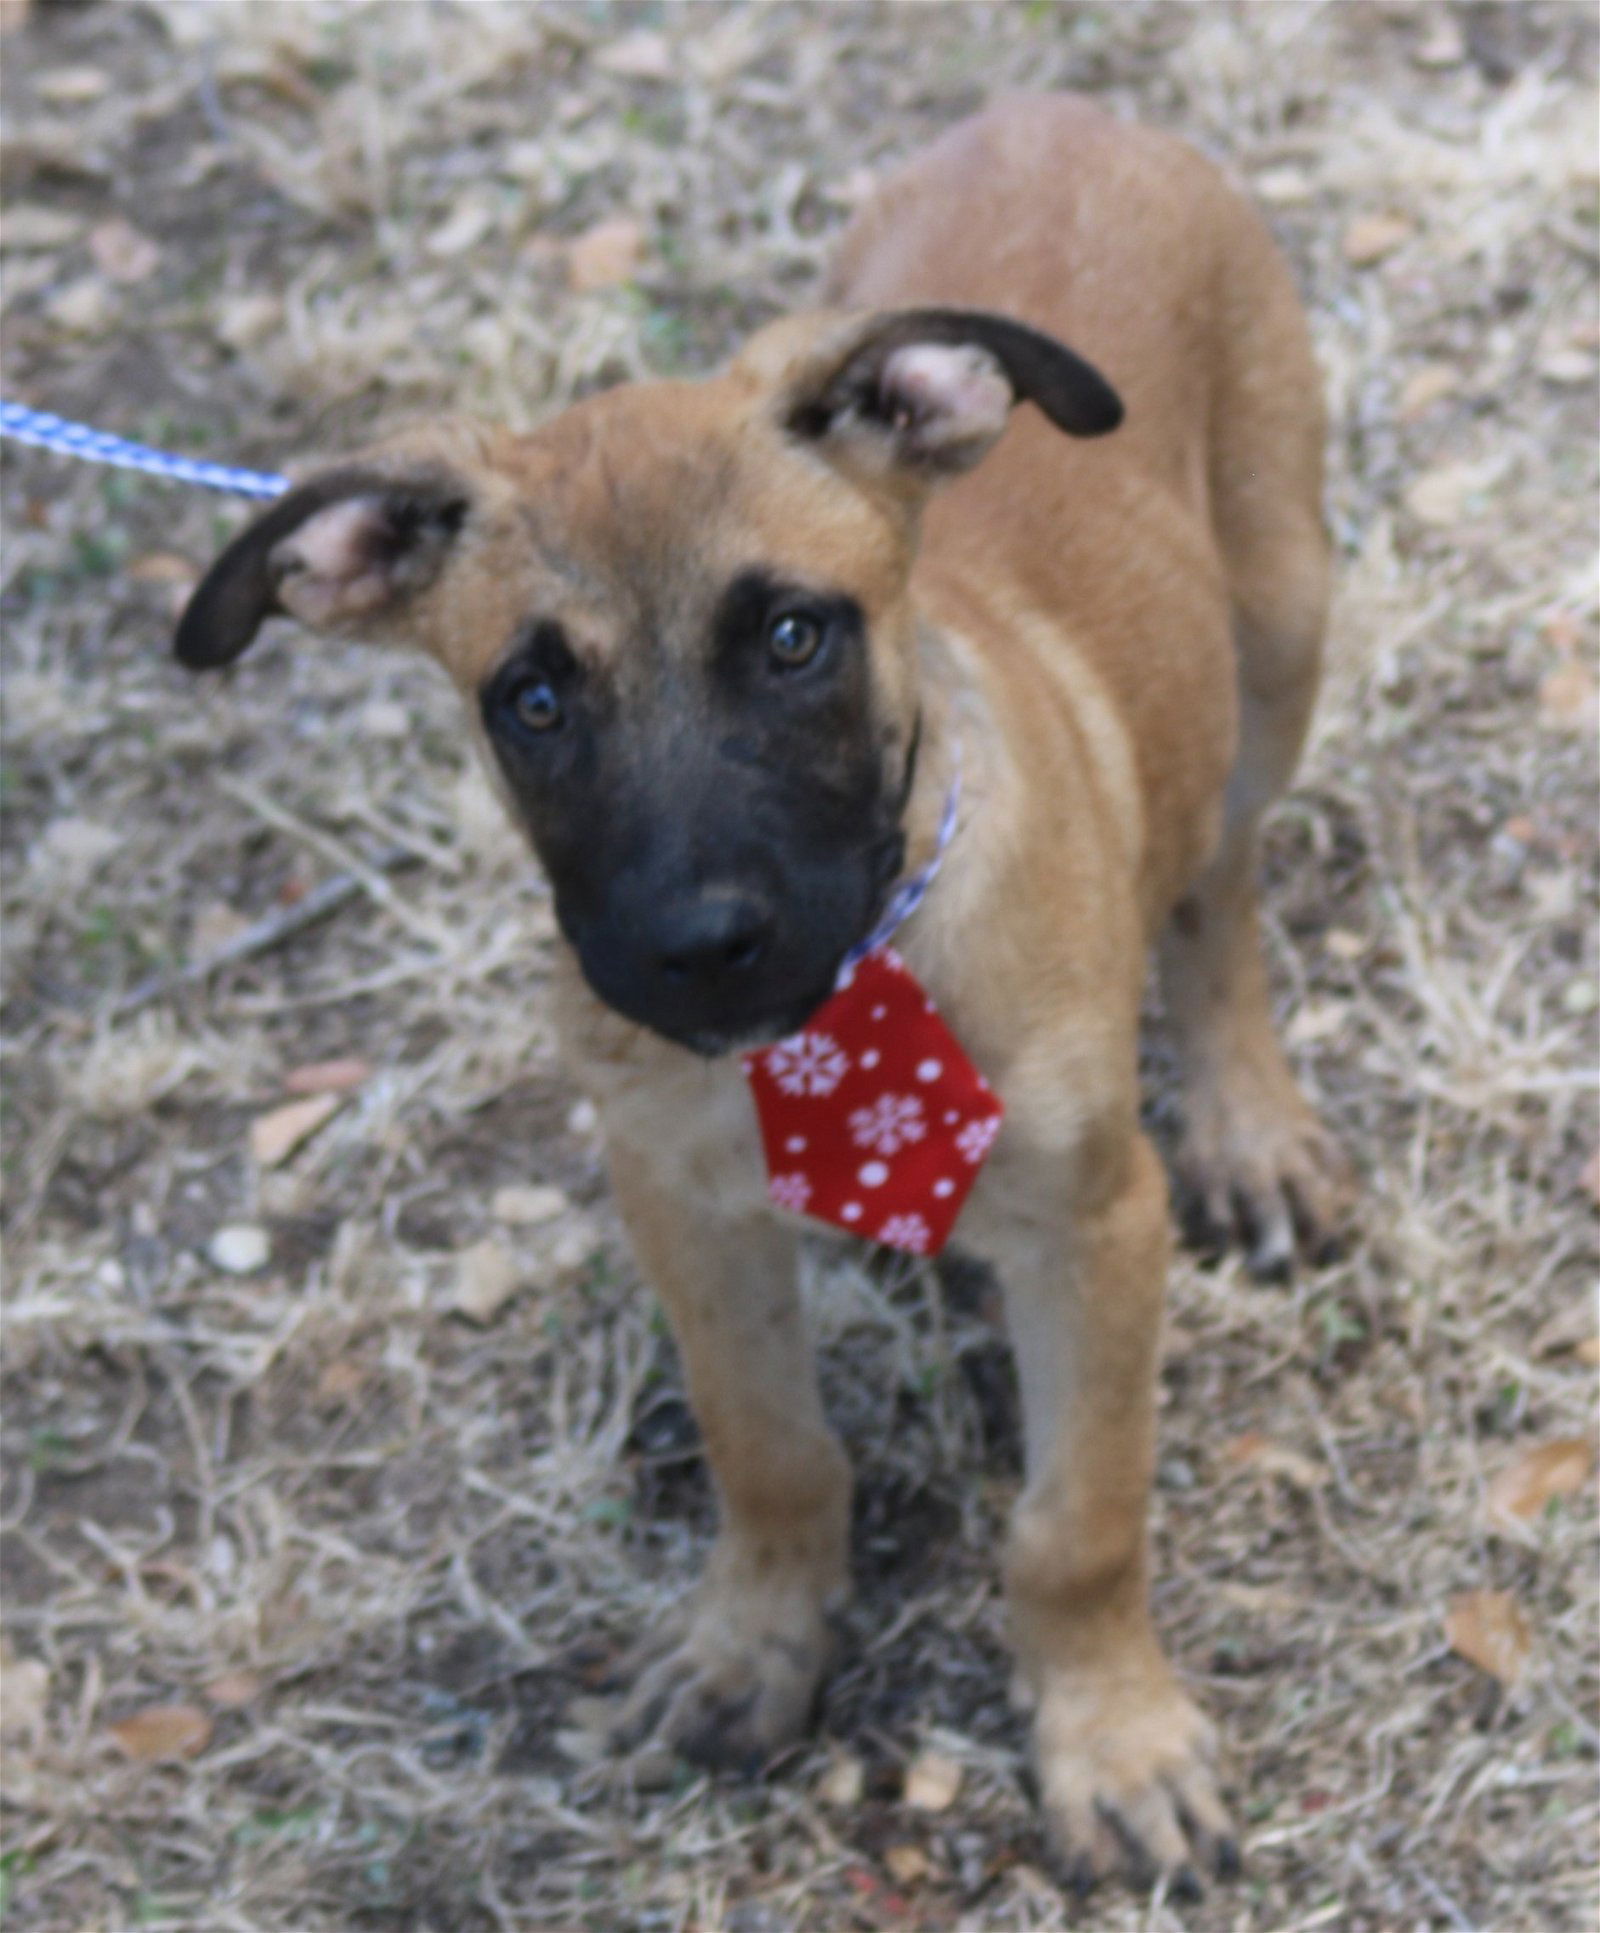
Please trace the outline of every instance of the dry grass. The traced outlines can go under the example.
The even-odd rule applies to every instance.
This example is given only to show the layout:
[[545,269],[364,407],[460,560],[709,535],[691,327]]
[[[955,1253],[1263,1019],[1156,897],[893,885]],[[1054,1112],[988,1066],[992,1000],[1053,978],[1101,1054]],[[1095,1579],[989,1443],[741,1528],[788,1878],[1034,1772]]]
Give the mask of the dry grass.
[[[76,221],[60,243],[5,253],[6,391],[179,447],[274,462],[442,400],[529,421],[597,382],[715,360],[750,323],[806,298],[863,174],[1014,81],[1076,85],[1197,139],[1257,186],[1307,288],[1335,405],[1333,516],[1344,559],[1335,670],[1314,753],[1272,836],[1275,967],[1304,1077],[1364,1169],[1363,1236],[1349,1259],[1282,1292],[1179,1263],[1156,1514],[1160,1624],[1229,1738],[1249,1871],[1180,1921],[1197,1929],[1553,1929],[1594,1924],[1595,1513],[1585,1493],[1512,1530],[1485,1517],[1485,1486],[1532,1444],[1588,1432],[1594,1396],[1594,870],[1595,50],[1591,8],[1332,5],[794,6],[190,5],[46,8],[6,41],[8,198]],[[656,1766],[619,1779],[569,1730],[571,1700],[693,1577],[710,1511],[673,1360],[609,1215],[590,1125],[556,1070],[541,990],[553,932],[542,888],[491,811],[442,686],[422,667],[278,636],[225,679],[188,682],[165,659],[173,592],[152,555],[204,561],[236,511],[169,487],[11,452],[5,460],[6,1714],[3,1887],[17,1929],[423,1930],[1168,1927],[1178,1910],[1111,1892],[1075,1915],[1045,1885],[1005,1683],[994,1551],[1017,1469],[1010,1373],[980,1293],[821,1259],[813,1283],[828,1397],[862,1472],[856,1641],[810,1744],[753,1786]],[[261,1169],[246,1137],[300,1064],[363,1055],[375,1071],[285,1166]],[[1446,1604],[1480,1586],[1515,1593],[1535,1638],[1525,1676],[1507,1692],[1446,1645]],[[336,910],[226,969],[130,1004],[129,991],[335,876],[351,882]],[[623,211],[644,225],[646,255],[630,286],[570,293],[565,239]],[[162,1702],[206,1712],[210,1742],[178,1765],[129,1761],[107,1726]],[[453,1311],[462,1252],[489,1238],[512,1248],[523,1288],[483,1327]],[[160,247],[143,280],[106,281],[83,237],[118,212]],[[902,1768],[931,1739],[965,1771],[948,1812],[907,1810]],[[569,1204],[542,1230],[501,1228],[495,1191],[538,1181]],[[220,1226],[266,1228],[269,1265],[230,1277],[206,1256]],[[1380,262],[1346,259],[1349,224],[1383,214],[1406,224]],[[841,1752],[863,1763],[860,1801],[830,1803],[818,1781]],[[901,1884],[883,1854],[911,1843],[929,1866]]]

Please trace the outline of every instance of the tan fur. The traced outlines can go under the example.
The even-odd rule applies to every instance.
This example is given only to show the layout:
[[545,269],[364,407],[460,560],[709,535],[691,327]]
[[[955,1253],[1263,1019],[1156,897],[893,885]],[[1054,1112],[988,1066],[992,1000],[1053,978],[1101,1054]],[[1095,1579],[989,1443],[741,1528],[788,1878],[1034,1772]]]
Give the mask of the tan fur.
[[[1021,1685],[1031,1704],[1045,1814],[1078,1880],[1121,1866],[1174,1872],[1226,1842],[1206,1727],[1165,1664],[1146,1609],[1145,1507],[1154,1456],[1155,1358],[1168,1244],[1166,1182],[1138,1123],[1137,1032],[1147,950],[1157,939],[1188,1086],[1184,1177],[1219,1222],[1241,1212],[1267,1266],[1338,1218],[1341,1165],[1297,1093],[1270,1024],[1252,885],[1257,819],[1291,774],[1316,685],[1327,572],[1319,504],[1323,418],[1304,324],[1285,269],[1257,219],[1196,153],[1072,99],[1010,100],[948,134],[880,190],[844,240],[827,311],[773,325],[716,380],[626,388],[587,400],[523,440],[451,426],[397,442],[379,460],[401,471],[438,461],[471,478],[484,509],[460,555],[397,619],[472,695],[530,609],[558,616],[577,649],[630,678],[629,623],[647,609],[664,653],[703,634],[718,587],[751,562],[850,591],[868,614],[878,701],[900,748],[923,716],[908,865],[926,857],[960,744],[961,825],[935,889],[897,942],[1009,1109],[1005,1129],[957,1234],[998,1266],[1019,1348],[1028,1467],[1005,1562]],[[800,1728],[829,1653],[829,1614],[845,1592],[849,1468],[822,1415],[795,1301],[795,1233],[767,1208],[750,1105],[736,1058],[702,1062],[601,1007],[568,960],[558,989],[560,1027],[576,1074],[600,1106],[618,1199],[643,1267],[671,1314],[721,1501],[722,1526],[701,1592],[645,1662],[618,1735],[656,1733],[709,1758],[760,1759]],[[867,439],[818,454],[785,434],[780,403],[837,362],[869,312],[926,304],[997,310],[1049,332],[1102,368],[1128,406],[1116,435],[1076,442],[1024,407],[983,463],[932,496]],[[980,415],[992,381],[976,365],[968,386]]]

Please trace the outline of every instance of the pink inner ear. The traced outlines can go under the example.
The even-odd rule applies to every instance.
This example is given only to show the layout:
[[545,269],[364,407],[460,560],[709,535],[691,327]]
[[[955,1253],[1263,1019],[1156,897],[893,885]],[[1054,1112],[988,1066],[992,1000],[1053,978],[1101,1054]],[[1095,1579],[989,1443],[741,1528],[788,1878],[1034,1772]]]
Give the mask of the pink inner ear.
[[346,580],[364,573],[373,563],[374,538],[382,525],[382,506],[376,497],[359,497],[328,506],[316,513],[278,547],[278,555],[289,568],[300,568],[317,577],[332,580]]
[[323,626],[376,611],[387,601],[393,588],[383,564],[381,538],[387,526],[381,499],[368,495],[333,504],[315,514],[274,549],[273,562],[283,571],[279,594],[287,608],[309,625]]
[[879,373],[882,405],[897,428],[908,430],[918,446],[931,452],[995,439],[1004,428],[1015,399],[1012,388],[989,353],[972,345],[913,343],[892,351]]

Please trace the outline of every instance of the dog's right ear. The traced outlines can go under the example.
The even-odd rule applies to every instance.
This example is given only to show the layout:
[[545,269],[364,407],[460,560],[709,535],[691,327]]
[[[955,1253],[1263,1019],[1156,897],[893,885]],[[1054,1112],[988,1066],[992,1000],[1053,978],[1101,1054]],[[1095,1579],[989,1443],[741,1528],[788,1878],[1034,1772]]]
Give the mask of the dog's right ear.
[[176,657],[192,670],[229,664],[245,651],[268,616],[287,613],[319,632],[380,642],[410,641],[416,599],[439,575],[471,512],[471,493],[460,477],[432,466],[407,472],[356,465],[329,470],[294,488],[236,537],[203,578],[180,619],[175,640]]

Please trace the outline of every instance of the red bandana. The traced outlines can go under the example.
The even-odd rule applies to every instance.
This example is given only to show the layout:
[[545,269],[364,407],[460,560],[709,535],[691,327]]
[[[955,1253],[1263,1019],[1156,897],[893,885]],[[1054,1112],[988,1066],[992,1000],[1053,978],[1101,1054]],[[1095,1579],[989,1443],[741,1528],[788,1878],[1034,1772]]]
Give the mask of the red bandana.
[[1003,1108],[897,953],[883,945],[862,958],[800,1034],[742,1057],[758,1112],[773,1202],[915,1255],[935,1255],[942,1249],[1000,1128]]

